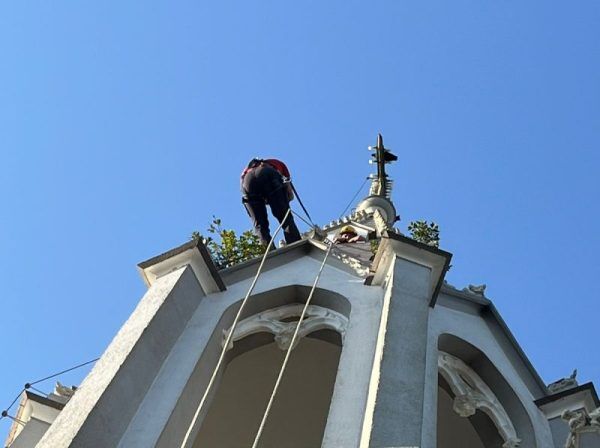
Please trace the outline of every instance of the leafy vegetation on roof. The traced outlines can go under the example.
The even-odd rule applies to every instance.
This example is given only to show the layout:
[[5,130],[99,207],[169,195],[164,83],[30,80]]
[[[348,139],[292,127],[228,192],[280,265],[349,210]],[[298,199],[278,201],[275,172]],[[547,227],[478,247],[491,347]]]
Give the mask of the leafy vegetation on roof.
[[266,248],[260,241],[258,237],[250,230],[244,231],[238,236],[234,230],[228,229],[224,229],[220,218],[213,216],[212,221],[207,229],[208,236],[203,235],[197,231],[192,232],[191,239],[201,239],[206,246],[218,270],[223,269],[253,258],[263,255]]
[[431,223],[425,220],[417,220],[411,222],[408,226],[408,231],[410,232],[411,238],[417,241],[434,247],[439,248],[440,238],[439,225],[432,221]]
[[[208,235],[206,236],[197,231],[192,232],[191,239],[201,239],[206,246],[217,268],[223,269],[256,257],[262,256],[266,248],[251,230],[247,230],[238,235],[235,230],[223,228],[221,219],[214,216],[206,231]],[[434,247],[439,247],[440,235],[438,224],[424,220],[417,220],[409,223],[408,230],[412,239]],[[371,240],[371,252],[376,253],[379,244],[379,240]]]

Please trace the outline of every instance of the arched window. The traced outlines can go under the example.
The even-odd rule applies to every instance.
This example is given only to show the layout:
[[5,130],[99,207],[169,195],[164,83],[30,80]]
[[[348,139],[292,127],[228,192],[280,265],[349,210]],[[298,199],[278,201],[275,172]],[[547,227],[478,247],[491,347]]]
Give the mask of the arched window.
[[[303,307],[302,303],[290,301],[286,304],[262,310],[245,318],[239,322],[234,332],[227,356],[228,363],[216,388],[206,415],[202,420],[193,447],[198,448],[208,447],[235,448],[252,445],[269,398]],[[323,290],[318,305],[310,305],[300,328],[298,342],[293,349],[287,368],[261,438],[261,447],[296,447],[301,448],[321,445],[336,377],[343,340],[348,320],[344,314],[324,306],[325,299]],[[220,339],[222,345],[230,328],[225,328]]]
[[473,345],[453,335],[443,333],[438,340],[438,448],[482,448],[493,447],[512,448],[520,446],[536,446],[533,426],[525,408],[511,386],[488,357]]
[[[517,435],[515,428],[502,405],[492,391],[476,372],[455,356],[440,351],[438,357],[438,367],[441,378],[439,388],[440,405],[438,409],[445,412],[438,412],[440,429],[444,431],[439,437],[438,446],[462,448],[469,446],[476,448],[488,446],[497,446],[498,442],[502,443],[502,448],[515,448],[519,446],[521,441]],[[455,424],[450,426],[445,423],[449,415],[448,408],[448,400],[452,396],[452,410],[460,417],[473,417],[471,424],[451,418]],[[496,431],[490,429],[490,419]],[[477,415],[478,411],[486,415]],[[487,442],[484,446],[482,439]],[[493,439],[494,445],[490,445]]]

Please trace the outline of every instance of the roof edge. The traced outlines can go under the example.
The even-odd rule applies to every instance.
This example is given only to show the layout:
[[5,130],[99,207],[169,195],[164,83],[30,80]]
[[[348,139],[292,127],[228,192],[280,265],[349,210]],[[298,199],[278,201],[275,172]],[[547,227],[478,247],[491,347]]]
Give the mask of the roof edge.
[[[169,263],[169,260],[173,260],[177,257],[185,257],[179,263],[191,264],[199,280],[203,276],[202,272],[196,272],[197,269],[207,273],[214,283],[219,291],[224,291],[226,287],[204,243],[198,238],[189,241],[181,245],[161,254],[144,261],[137,265],[145,282],[149,285],[152,283],[147,275],[149,271],[161,264]],[[191,260],[184,255],[186,251],[191,251]],[[195,252],[201,256],[193,255]],[[209,289],[205,285],[201,285],[205,288]]]
[[590,391],[589,392],[596,406],[596,407],[600,407],[600,400],[597,393],[593,382],[589,382],[579,386],[569,389],[558,392],[557,393],[540,398],[533,402],[539,407],[543,406],[550,403],[580,392]]
[[514,348],[518,356],[532,376],[535,382],[546,395],[548,394],[547,386],[529,359],[497,309],[492,300],[486,297],[481,297],[473,295],[455,288],[450,285],[443,285],[441,291],[449,296],[465,300],[481,307],[482,312],[488,311],[491,316],[498,324],[500,328],[510,343]]
[[[309,244],[312,241],[309,239],[305,239],[298,241],[273,250],[268,253],[266,259],[268,260],[277,256],[291,251],[295,249]],[[255,264],[260,264],[262,257],[256,257],[251,259],[241,262],[229,267],[219,270],[218,273],[224,276],[246,268]]]
[[58,402],[34,393],[27,390],[25,393],[27,399],[31,400],[46,406],[51,407],[60,411],[65,407],[65,404]]
[[507,337],[509,341],[516,349],[517,353],[524,363],[526,367],[532,375],[535,381],[540,387],[545,394],[548,394],[547,386],[529,359],[502,317],[491,299],[489,304],[485,306],[496,320]]
[[[443,285],[445,276],[450,266],[450,262],[452,258],[452,253],[446,251],[420,242],[413,239],[392,231],[384,230],[382,233],[382,240],[393,241],[399,242],[401,246],[389,247],[399,257],[398,248],[405,248],[401,250],[406,256],[404,258],[428,265],[432,270],[435,279],[431,291],[429,301],[429,306],[434,307],[436,303],[439,293]],[[376,272],[380,269],[380,264],[383,254],[379,254],[382,250],[381,244],[371,268]],[[424,251],[426,256],[423,256],[423,252],[418,251]]]

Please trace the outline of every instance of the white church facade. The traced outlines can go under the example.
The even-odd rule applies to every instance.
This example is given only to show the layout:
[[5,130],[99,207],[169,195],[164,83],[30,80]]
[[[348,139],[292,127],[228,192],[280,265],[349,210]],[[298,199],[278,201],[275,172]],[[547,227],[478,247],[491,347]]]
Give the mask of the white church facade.
[[[217,271],[204,244],[196,239],[139,265],[140,272],[149,289],[76,392],[56,406],[52,399],[27,392],[19,408],[21,425],[15,425],[7,443],[12,448],[90,448],[94,447],[145,448],[251,448],[287,350],[291,348],[289,362],[257,446],[268,448],[595,448],[600,448],[599,400],[593,385],[566,379],[549,387],[543,383],[482,287],[455,288],[444,281],[452,254],[406,237],[393,228],[395,211],[387,193],[381,191],[364,199],[352,214],[322,229],[331,240],[343,225],[352,224],[362,236],[378,241],[378,250],[373,259],[370,242],[334,246],[323,264],[330,243],[318,234],[268,253],[258,279],[259,258]],[[253,281],[257,282],[234,329],[232,322]],[[292,346],[293,334],[309,296],[311,300]]]

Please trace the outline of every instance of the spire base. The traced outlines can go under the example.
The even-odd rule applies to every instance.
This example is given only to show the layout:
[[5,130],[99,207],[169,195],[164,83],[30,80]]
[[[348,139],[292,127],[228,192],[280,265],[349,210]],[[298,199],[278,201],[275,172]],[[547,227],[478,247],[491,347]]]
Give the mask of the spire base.
[[397,217],[396,210],[392,202],[388,199],[382,196],[376,195],[371,195],[361,201],[358,205],[356,209],[357,212],[365,212],[368,214],[372,214],[375,210],[379,210],[379,211],[386,222],[391,225],[395,222]]

